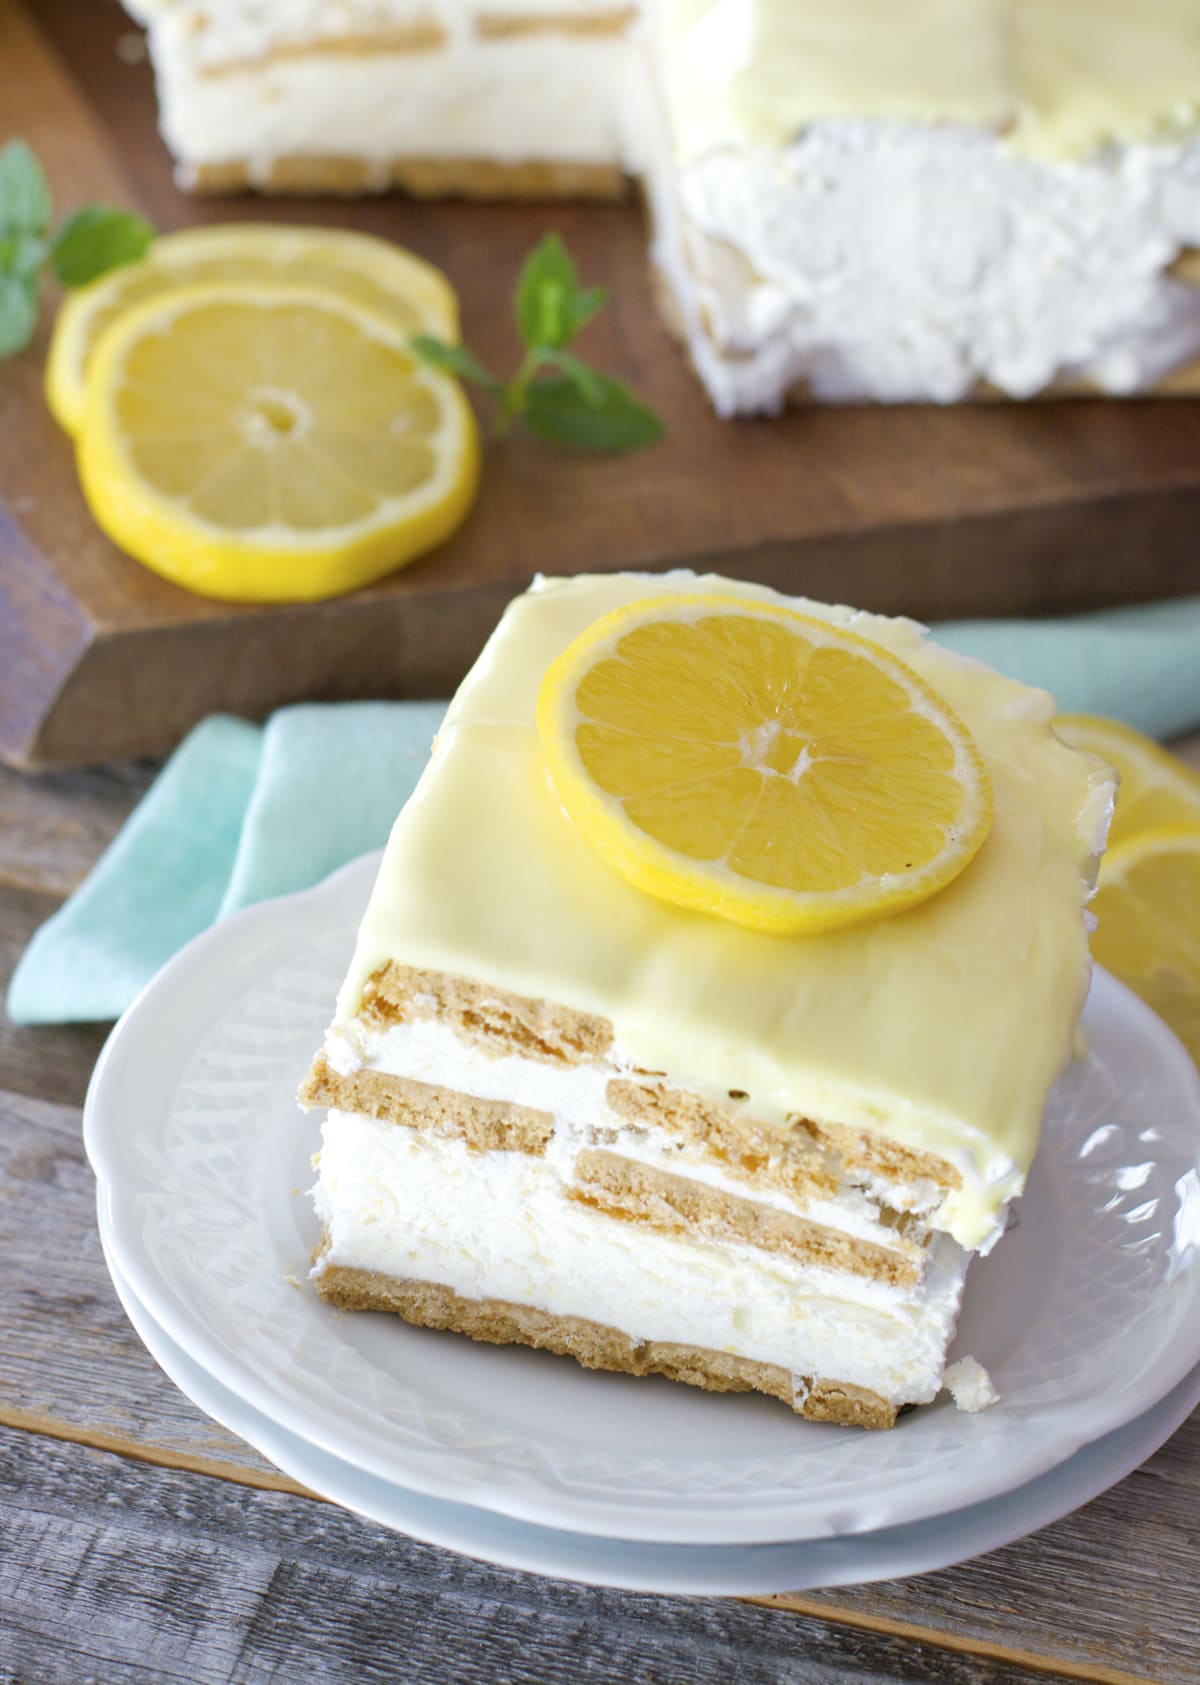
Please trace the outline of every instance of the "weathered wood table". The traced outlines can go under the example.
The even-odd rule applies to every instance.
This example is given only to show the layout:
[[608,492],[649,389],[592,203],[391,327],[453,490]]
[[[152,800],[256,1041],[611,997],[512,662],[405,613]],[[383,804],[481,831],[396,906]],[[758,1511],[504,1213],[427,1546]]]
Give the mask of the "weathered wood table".
[[[1057,1680],[1196,1684],[1200,1671],[1200,1412],[1142,1469],[1071,1517],[983,1559],[924,1578],[764,1600],[674,1599],[594,1590],[483,1565],[367,1524],[308,1494],[199,1412],[161,1374],[124,1318],[103,1265],[94,1214],[94,1183],[81,1146],[80,1108],[103,1028],[19,1030],[0,1019],[0,1680],[10,1685],[140,1682],[401,1681],[406,1685],[571,1685],[575,1680],[627,1685],[832,1685],[836,1680],[956,1685]],[[154,775],[151,764],[32,778],[0,770],[0,984],[35,928],[82,877]],[[1184,752],[1200,767],[1200,736]]]

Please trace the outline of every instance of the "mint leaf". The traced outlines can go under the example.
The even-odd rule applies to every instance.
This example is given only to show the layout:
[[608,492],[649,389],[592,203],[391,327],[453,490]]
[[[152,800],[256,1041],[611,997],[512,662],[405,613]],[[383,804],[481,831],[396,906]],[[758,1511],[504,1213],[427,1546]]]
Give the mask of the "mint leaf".
[[620,381],[604,375],[592,375],[598,389],[595,397],[587,397],[573,378],[563,375],[532,384],[528,390],[522,418],[529,431],[545,441],[596,452],[616,452],[640,448],[661,438],[664,428],[656,415],[639,401]]
[[526,258],[518,283],[515,302],[516,321],[523,342],[529,349],[562,347],[573,336],[575,303],[579,295],[576,266],[559,235],[552,233],[545,236]]
[[473,382],[494,393],[502,391],[502,385],[465,346],[448,344],[431,336],[419,335],[409,338],[409,349],[421,360],[436,368]]
[[6,357],[23,349],[32,338],[39,314],[39,294],[36,274],[0,273],[0,357]]
[[495,433],[505,437],[516,421],[523,421],[533,435],[549,442],[589,451],[630,451],[658,440],[664,432],[660,420],[618,380],[598,372],[567,348],[568,341],[608,302],[606,287],[579,288],[576,266],[559,234],[549,233],[530,253],[522,266],[513,306],[525,352],[513,376],[505,382],[492,375],[465,346],[448,344],[432,336],[418,335],[408,341],[413,354],[433,367],[484,387],[497,401]]
[[48,181],[35,155],[24,141],[17,139],[0,148],[0,230],[7,234],[22,233],[37,236],[45,230],[51,214],[52,200]]
[[579,290],[571,301],[569,312],[572,326],[571,338],[606,305],[609,297],[609,288],[602,286]]
[[0,271],[13,272],[19,275],[35,276],[44,262],[49,249],[47,241],[41,236],[25,231],[17,231],[6,234],[0,233]]
[[51,244],[50,261],[56,277],[64,286],[83,287],[112,269],[136,261],[145,255],[155,236],[154,227],[139,215],[98,204],[84,207],[65,219]]
[[605,395],[604,378],[571,351],[558,350],[543,354],[542,362],[557,368],[568,377],[587,401],[594,405],[602,403]]

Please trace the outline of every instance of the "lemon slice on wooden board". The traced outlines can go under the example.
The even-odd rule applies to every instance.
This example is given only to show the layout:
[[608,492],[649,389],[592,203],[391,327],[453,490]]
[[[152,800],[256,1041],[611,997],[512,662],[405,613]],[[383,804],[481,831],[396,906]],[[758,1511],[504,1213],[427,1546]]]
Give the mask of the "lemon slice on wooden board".
[[1091,906],[1098,922],[1090,943],[1095,959],[1129,986],[1167,1022],[1200,1066],[1200,826],[1167,825],[1145,831],[1108,851],[1102,864],[1098,892]]
[[46,369],[46,394],[52,412],[67,431],[76,435],[83,422],[89,361],[102,333],[122,312],[173,287],[221,281],[291,284],[333,291],[390,319],[405,334],[428,333],[455,343],[458,337],[458,304],[449,282],[435,267],[392,243],[350,231],[263,224],[239,224],[187,230],[157,237],[145,260],[116,269],[65,299],[56,318]]
[[121,315],[102,335],[95,352],[77,458],[84,491],[95,518],[116,544],[159,573],[200,594],[245,601],[314,600],[369,583],[436,545],[462,521],[474,497],[480,464],[475,419],[456,381],[419,364],[407,351],[403,329],[345,297],[287,287],[212,285],[167,291]]
[[539,693],[537,724],[552,783],[568,815],[609,865],[642,892],[758,929],[781,933],[816,932],[891,914],[935,894],[967,866],[988,833],[992,810],[990,784],[974,740],[943,700],[907,665],[869,640],[798,612],[718,595],[681,595],[633,603],[598,620],[549,667]]
[[1059,715],[1054,722],[1055,732],[1070,746],[1095,753],[1110,763],[1119,775],[1120,782],[1109,840],[1110,849],[1149,829],[1175,824],[1200,825],[1200,775],[1149,737],[1115,720],[1085,715]]

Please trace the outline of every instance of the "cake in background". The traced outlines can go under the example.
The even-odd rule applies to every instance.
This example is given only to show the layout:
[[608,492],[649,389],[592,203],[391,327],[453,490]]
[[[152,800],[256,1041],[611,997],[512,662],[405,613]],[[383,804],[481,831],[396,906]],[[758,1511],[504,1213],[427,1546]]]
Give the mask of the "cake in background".
[[661,303],[720,414],[776,410],[791,399],[955,402],[970,397],[1086,390],[1117,394],[1194,388],[1200,348],[1200,290],[1189,282],[1192,249],[1200,246],[1200,8],[1186,0],[914,0],[899,9],[885,0],[468,0],[126,0],[149,27],[165,136],[187,188],[357,194],[397,185],[417,194],[520,197],[617,195],[631,176],[645,189]]
[[[318,1293],[340,1307],[392,1310],[411,1322],[570,1354],[589,1367],[667,1376],[708,1389],[765,1391],[810,1418],[881,1428],[940,1391],[968,1261],[997,1242],[1034,1157],[1047,1092],[1069,1056],[1090,973],[1084,915],[1113,800],[1110,770],[1053,735],[1051,698],[938,648],[915,624],[786,598],[760,587],[677,573],[540,580],[509,609],[452,705],[418,789],[395,824],[330,1029],[300,1092],[305,1106],[328,1106],[315,1198],[325,1235],[314,1272]],[[572,651],[634,605],[648,617],[649,643],[612,645],[640,673],[651,719],[667,718],[669,772],[645,762],[635,784],[672,811],[721,817],[725,776],[763,786],[753,801],[810,802],[804,835],[831,842],[834,867],[860,883],[844,825],[869,827],[878,871],[884,896],[918,859],[903,814],[928,820],[941,784],[992,795],[945,832],[963,845],[953,880],[902,912],[792,935],[771,924],[785,818],[766,826],[767,874],[749,885],[762,902],[732,918],[650,894],[607,857],[560,784],[543,713]],[[714,784],[699,775],[713,742],[694,697],[637,667],[660,649],[658,628],[681,616],[688,635],[712,626],[734,685],[702,683],[702,694],[764,701]],[[794,625],[817,653],[783,670],[757,654]],[[873,781],[886,745],[912,785],[907,809]],[[611,693],[622,726],[594,728],[608,744],[635,731],[627,690]],[[841,643],[870,670],[857,690],[827,646]],[[950,754],[931,721],[947,722],[967,755]],[[929,750],[895,750],[897,721]],[[740,625],[742,665],[721,639]],[[988,1388],[960,1382],[963,1399],[978,1404]]]

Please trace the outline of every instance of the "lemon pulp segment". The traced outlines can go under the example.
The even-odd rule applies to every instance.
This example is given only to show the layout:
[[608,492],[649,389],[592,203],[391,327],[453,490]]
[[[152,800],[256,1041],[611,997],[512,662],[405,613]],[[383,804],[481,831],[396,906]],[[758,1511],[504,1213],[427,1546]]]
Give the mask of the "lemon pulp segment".
[[547,672],[538,701],[538,726],[549,772],[563,807],[608,864],[645,892],[762,930],[798,932],[828,929],[893,912],[933,894],[965,868],[986,837],[991,815],[990,787],[978,749],[947,705],[905,664],[865,638],[797,613],[729,598],[676,596],[634,603],[601,619],[566,649]]

